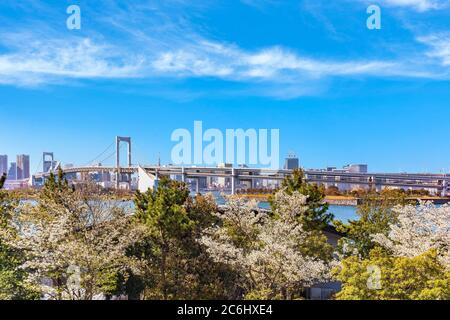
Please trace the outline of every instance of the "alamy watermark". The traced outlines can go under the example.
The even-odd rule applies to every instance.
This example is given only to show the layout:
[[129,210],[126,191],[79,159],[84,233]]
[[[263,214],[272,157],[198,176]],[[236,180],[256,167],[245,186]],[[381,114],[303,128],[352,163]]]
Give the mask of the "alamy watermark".
[[81,270],[79,266],[74,265],[70,265],[67,269],[68,278],[67,279],[67,288],[72,292],[77,292],[81,290]]
[[66,13],[70,15],[67,19],[66,22],[67,29],[72,30],[80,30],[81,28],[81,10],[79,6],[77,5],[71,5],[67,8]]
[[373,290],[380,290],[382,289],[381,278],[381,270],[379,266],[375,265],[369,265],[366,270],[369,275],[369,276],[367,280],[367,285],[368,289]]
[[251,128],[246,130],[242,129],[226,129],[224,133],[220,129],[211,128],[203,131],[203,121],[194,121],[193,132],[187,129],[181,128],[174,130],[171,135],[171,141],[178,143],[172,148],[171,155],[172,164],[179,165],[209,165],[214,166],[221,163],[227,163],[241,165],[245,164],[263,166],[275,169],[279,169],[279,129],[255,129]]
[[366,24],[368,29],[371,30],[380,30],[381,28],[381,8],[377,5],[371,5],[366,9],[367,14],[371,14],[370,15],[367,19]]
[[[72,30],[81,30],[81,11],[80,6],[76,5],[71,5],[66,8],[66,13],[70,15],[67,19],[66,22],[67,29]],[[366,21],[366,25],[369,30],[381,30],[381,8],[377,5],[371,5],[367,8],[366,13],[370,15]]]

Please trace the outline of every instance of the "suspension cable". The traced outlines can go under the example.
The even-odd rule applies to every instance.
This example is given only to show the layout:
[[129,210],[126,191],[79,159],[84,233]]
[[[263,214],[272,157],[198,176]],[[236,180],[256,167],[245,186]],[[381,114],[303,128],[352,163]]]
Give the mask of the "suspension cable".
[[[111,144],[102,152],[96,157],[95,158],[84,165],[85,166],[91,165],[96,160],[105,154],[115,143],[114,141],[112,144]],[[102,160],[101,162],[103,162]]]

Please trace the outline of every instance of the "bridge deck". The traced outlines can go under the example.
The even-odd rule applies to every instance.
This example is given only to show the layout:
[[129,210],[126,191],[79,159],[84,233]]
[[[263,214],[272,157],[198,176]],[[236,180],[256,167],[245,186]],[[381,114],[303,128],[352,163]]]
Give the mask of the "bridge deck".
[[[398,186],[420,188],[447,188],[447,183],[450,179],[450,174],[421,174],[399,173],[366,173],[334,172],[311,170],[305,170],[305,177],[307,181],[318,183],[337,184],[374,185],[390,186],[394,187]],[[233,168],[199,167],[161,166],[143,166],[142,168],[149,174],[153,176],[168,175],[182,175],[186,178],[215,177],[232,178],[243,180],[263,179],[264,180],[281,180],[293,173],[291,170],[275,170],[259,168]],[[90,166],[86,167],[81,167],[63,168],[63,172],[67,174],[76,173],[109,172],[117,172],[117,167],[109,167]],[[133,174],[138,172],[138,166],[121,167],[120,172],[124,174]],[[47,177],[51,172],[36,174],[36,178]]]

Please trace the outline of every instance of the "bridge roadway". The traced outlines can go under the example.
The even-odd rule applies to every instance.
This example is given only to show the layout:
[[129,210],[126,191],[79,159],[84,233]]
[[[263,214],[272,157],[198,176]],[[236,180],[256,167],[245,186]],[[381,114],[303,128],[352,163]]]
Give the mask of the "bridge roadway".
[[[362,185],[372,186],[381,188],[381,186],[410,188],[432,188],[438,191],[447,191],[447,183],[450,179],[450,175],[434,174],[406,174],[384,173],[351,173],[347,172],[343,173],[313,170],[306,170],[305,175],[306,181],[314,183]],[[239,180],[247,181],[255,179],[282,180],[286,177],[292,174],[292,170],[275,170],[256,168],[242,168],[190,167],[185,168],[179,167],[143,167],[147,172],[153,175],[181,175],[186,178],[211,177],[224,177],[235,178]]]
[[[432,188],[442,192],[446,192],[450,178],[450,174],[421,174],[399,173],[360,173],[340,172],[313,170],[305,170],[305,176],[306,180],[313,183],[334,184],[364,185],[377,187],[386,186],[390,187],[415,188]],[[160,176],[166,176],[175,175],[180,176],[184,179],[193,179],[203,177],[216,177],[231,178],[233,185],[238,181],[251,181],[255,179],[272,180],[282,180],[293,172],[290,170],[278,170],[259,168],[239,168],[197,167],[165,166],[132,166],[130,167],[121,167],[119,171],[123,174],[131,174],[139,172],[139,168],[143,169],[146,173],[156,179]],[[63,172],[67,174],[74,173],[107,172],[117,172],[117,167],[88,166],[86,167],[79,167],[63,168]],[[36,174],[35,178],[47,177],[51,172]]]

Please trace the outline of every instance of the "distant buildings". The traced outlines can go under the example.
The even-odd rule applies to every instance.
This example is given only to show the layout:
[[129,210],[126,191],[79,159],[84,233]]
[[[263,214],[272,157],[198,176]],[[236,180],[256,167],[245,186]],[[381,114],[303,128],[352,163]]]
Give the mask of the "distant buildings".
[[30,156],[28,155],[17,155],[17,175],[16,179],[18,180],[22,180],[30,178]]
[[8,173],[8,156],[6,155],[0,155],[0,176],[4,174],[4,173]]
[[7,176],[7,180],[12,181],[30,179],[30,155],[17,155],[17,161],[15,162],[8,163],[8,155],[0,155],[0,175],[6,172]]
[[366,164],[350,164],[352,165],[347,165],[342,168],[347,172],[352,173],[367,173],[368,171],[368,165]]
[[10,180],[17,180],[17,166],[15,162],[12,162],[8,171],[8,174],[7,179]]
[[285,161],[284,169],[288,170],[292,170],[300,168],[299,167],[299,161],[298,157],[294,154],[289,154]]
[[326,169],[321,169],[316,171],[322,171],[338,173],[368,173],[368,165],[366,164],[349,164],[344,166],[343,165],[342,169],[338,169],[335,167],[326,167]]
[[[8,169],[8,155],[0,155],[0,175],[7,172],[7,180],[4,187],[8,190],[19,189],[28,187],[28,181],[24,181],[30,177],[30,157],[27,155],[17,155],[17,162],[11,162]],[[18,163],[20,166],[19,168]]]
[[368,164],[349,164],[344,166],[340,169],[331,166],[324,169],[313,169],[307,170],[309,180],[315,183],[323,185],[325,188],[332,187],[336,187],[342,191],[348,191],[360,189],[364,189],[368,188],[367,180],[369,177],[356,178],[346,176],[353,174],[368,174]]

